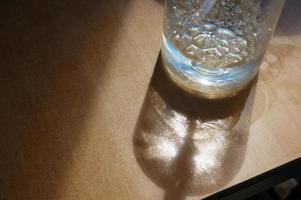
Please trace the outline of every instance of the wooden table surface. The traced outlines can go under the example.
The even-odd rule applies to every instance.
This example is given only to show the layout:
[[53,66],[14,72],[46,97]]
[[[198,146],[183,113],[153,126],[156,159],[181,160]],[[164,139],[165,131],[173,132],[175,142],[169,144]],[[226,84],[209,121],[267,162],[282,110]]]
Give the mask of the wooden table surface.
[[[0,200],[78,199],[139,200],[175,199],[174,193],[182,199],[199,199],[234,185],[293,160],[301,157],[301,105],[300,79],[301,75],[301,2],[297,0],[288,0],[277,30],[262,64],[258,79],[251,88],[233,99],[217,103],[198,100],[180,91],[165,78],[160,59],[157,60],[159,52],[163,11],[162,2],[151,0],[128,0],[104,1],[88,0],[83,1],[57,0],[43,2],[32,0],[26,2],[16,1],[0,1],[0,64],[1,68],[0,83],[1,98],[0,103]],[[224,131],[223,125],[231,126],[222,137],[225,143],[209,150],[205,147],[218,140],[213,139],[197,145],[200,149],[215,155],[213,165],[205,165],[212,170],[196,174],[205,176],[192,181],[190,169],[194,162],[189,146],[178,154],[175,163],[170,164],[169,157],[164,157],[168,151],[160,150],[164,129],[169,133],[180,133],[188,128],[177,125],[185,123],[192,124],[197,131],[199,122],[211,125],[221,124],[218,129]],[[177,191],[172,180],[182,182],[184,189]],[[178,144],[186,140],[184,136],[173,136]],[[175,166],[178,170],[170,176],[169,166]],[[183,123],[170,124],[175,119]],[[190,163],[191,167],[185,167],[185,163]],[[176,145],[176,151],[182,147]],[[166,173],[161,171],[167,169]]]

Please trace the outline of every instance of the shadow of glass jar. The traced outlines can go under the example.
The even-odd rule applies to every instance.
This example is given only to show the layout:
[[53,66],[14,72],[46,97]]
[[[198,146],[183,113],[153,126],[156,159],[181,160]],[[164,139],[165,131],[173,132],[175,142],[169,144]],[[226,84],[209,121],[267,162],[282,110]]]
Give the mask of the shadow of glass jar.
[[245,153],[251,120],[251,114],[257,77],[243,90],[235,96],[230,98],[215,100],[202,99],[186,92],[175,85],[166,74],[162,66],[161,58],[159,58],[157,65],[146,96],[144,104],[139,117],[133,137],[134,151],[137,160],[144,173],[157,185],[166,191],[164,199],[183,199],[187,196],[199,195],[213,192],[229,183],[238,172],[243,162]]

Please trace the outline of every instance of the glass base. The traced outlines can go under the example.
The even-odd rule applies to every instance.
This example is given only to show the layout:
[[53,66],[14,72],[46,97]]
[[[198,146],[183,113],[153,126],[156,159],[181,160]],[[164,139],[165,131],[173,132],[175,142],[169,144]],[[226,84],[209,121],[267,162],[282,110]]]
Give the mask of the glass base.
[[233,96],[238,92],[247,86],[257,73],[262,59],[261,57],[251,62],[237,66],[231,67],[208,67],[202,66],[194,61],[187,58],[188,57],[183,56],[181,52],[174,47],[173,44],[163,35],[162,57],[164,63],[164,67],[172,80],[178,85],[185,90],[191,93],[195,94],[199,96],[213,99],[222,98]]

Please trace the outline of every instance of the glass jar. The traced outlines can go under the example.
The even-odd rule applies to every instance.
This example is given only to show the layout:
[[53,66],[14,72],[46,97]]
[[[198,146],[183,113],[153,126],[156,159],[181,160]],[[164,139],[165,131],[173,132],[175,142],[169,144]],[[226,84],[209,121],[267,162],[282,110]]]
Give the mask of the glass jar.
[[242,89],[254,78],[258,71],[262,59],[277,22],[282,10],[285,0],[165,0],[165,14],[162,50],[162,56],[165,68],[172,80],[185,90],[204,97],[211,98],[220,98],[235,95],[238,91]]

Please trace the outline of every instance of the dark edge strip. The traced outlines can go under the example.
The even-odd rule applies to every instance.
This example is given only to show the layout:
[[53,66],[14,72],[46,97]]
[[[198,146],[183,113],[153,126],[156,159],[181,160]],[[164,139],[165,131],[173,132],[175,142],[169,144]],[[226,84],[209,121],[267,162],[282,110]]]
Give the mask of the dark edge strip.
[[254,177],[238,184],[216,193],[204,199],[205,200],[214,200],[218,199],[227,200],[240,200],[245,199],[261,192],[277,184],[294,177],[301,177],[301,157],[285,164],[275,168],[271,170]]

